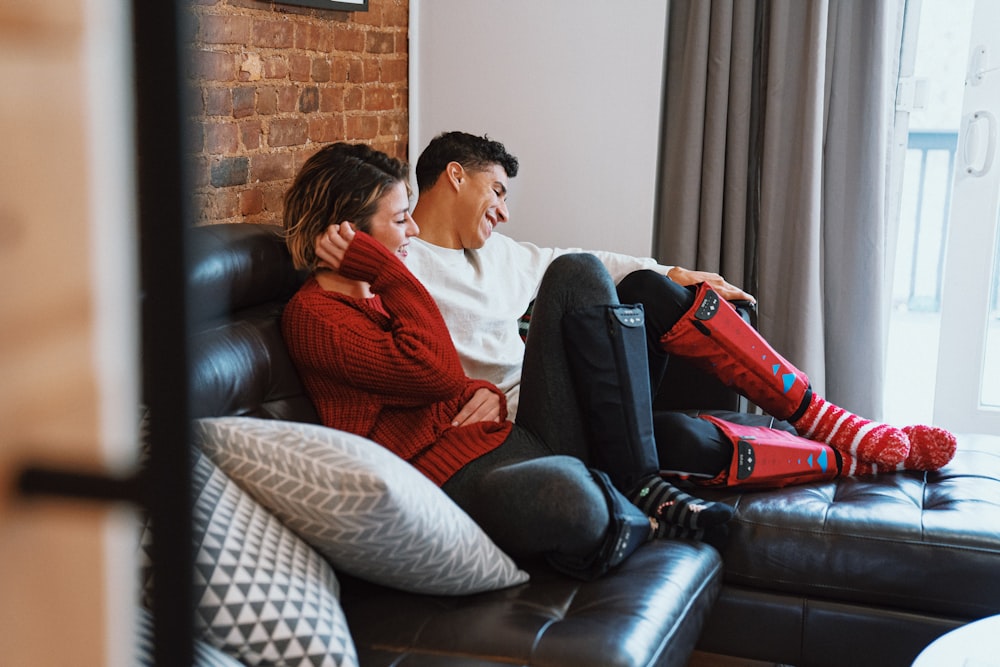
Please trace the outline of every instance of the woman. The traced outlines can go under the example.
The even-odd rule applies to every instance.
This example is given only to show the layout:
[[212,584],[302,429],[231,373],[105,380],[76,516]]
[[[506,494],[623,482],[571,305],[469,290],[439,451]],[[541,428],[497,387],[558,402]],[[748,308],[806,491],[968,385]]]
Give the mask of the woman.
[[[641,460],[631,465],[632,451],[604,457],[629,473],[632,497],[657,499],[645,514],[602,471],[591,468],[580,458],[566,455],[561,440],[544,440],[538,433],[557,431],[560,420],[579,420],[578,412],[565,417],[561,411],[540,409],[539,428],[507,421],[504,395],[495,386],[466,377],[444,323],[432,299],[404,266],[408,239],[419,232],[410,214],[406,166],[364,145],[336,144],[327,146],[306,162],[286,196],[284,218],[287,244],[296,266],[312,274],[288,304],[282,318],[283,334],[307,390],[325,425],[367,436],[398,454],[436,483],[483,528],[500,547],[515,556],[544,555],[556,568],[588,579],[623,561],[640,543],[656,537],[696,537],[733,516],[725,504],[700,502],[659,479],[652,439],[645,440]],[[327,264],[316,258],[315,243],[324,234],[336,248]],[[597,442],[598,450],[620,446],[617,441]],[[576,261],[569,259],[560,270],[571,274]],[[544,383],[544,372],[537,381],[525,377],[525,383]],[[540,386],[537,395],[550,393]]]

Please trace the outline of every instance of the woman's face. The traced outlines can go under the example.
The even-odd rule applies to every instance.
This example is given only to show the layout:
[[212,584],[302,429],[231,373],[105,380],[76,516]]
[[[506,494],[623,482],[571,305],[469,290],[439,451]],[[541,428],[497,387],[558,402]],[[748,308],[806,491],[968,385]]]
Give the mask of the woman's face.
[[398,182],[387,190],[379,202],[377,211],[370,220],[369,234],[405,262],[410,237],[418,235],[419,229],[409,212],[409,198],[405,183]]

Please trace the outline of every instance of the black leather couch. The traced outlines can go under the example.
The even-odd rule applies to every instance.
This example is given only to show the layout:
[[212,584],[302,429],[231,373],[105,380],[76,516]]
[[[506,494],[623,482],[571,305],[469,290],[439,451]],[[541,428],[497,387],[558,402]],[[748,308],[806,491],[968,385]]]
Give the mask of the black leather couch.
[[[901,667],[910,665],[924,647],[941,635],[965,623],[1000,613],[1000,436],[961,433],[956,458],[942,470],[933,473],[905,472],[764,491],[697,490],[698,495],[732,504],[737,510],[723,554],[725,584],[697,647],[704,651],[799,667]],[[745,410],[748,404],[680,360],[671,360],[673,381],[661,388],[655,407],[697,413],[697,407],[713,405],[729,410]],[[760,425],[761,415],[725,413],[728,419]],[[786,422],[770,421],[771,425],[795,433]]]
[[794,665],[887,667],[909,665],[922,649],[940,635],[970,621],[1000,613],[1000,436],[960,435],[957,455],[951,464],[935,473],[906,472],[758,492],[705,494],[732,503],[737,511],[724,557],[726,583],[699,644],[704,650]]
[[[706,651],[795,666],[907,666],[925,645],[953,627],[1000,612],[1000,437],[963,434],[955,460],[938,473],[908,472],[765,491],[705,493],[732,503],[737,510],[721,565],[714,549],[700,544],[661,541],[643,547],[616,571],[595,583],[576,582],[537,564],[524,564],[533,576],[529,584],[502,591],[451,599],[407,594],[343,577],[343,604],[363,665],[686,665],[693,646]],[[281,342],[276,321],[283,303],[300,282],[273,227],[240,223],[192,229],[192,289],[196,330],[191,349],[196,416],[239,415],[317,421]],[[681,383],[698,382],[696,405],[681,405],[665,394],[658,397],[658,407],[735,407],[731,396],[683,368]]]
[[[696,542],[658,541],[643,546],[620,567],[595,582],[583,582],[558,574],[542,563],[518,563],[532,575],[528,583],[495,592],[453,597],[409,594],[339,574],[342,604],[361,665],[449,666],[524,665],[580,667],[686,666],[722,584],[721,560],[716,549]],[[278,321],[283,305],[303,278],[295,272],[274,225],[229,224],[190,230],[189,284],[193,330],[189,348],[193,418],[236,415],[310,422],[319,421],[313,407],[304,393],[281,338]]]

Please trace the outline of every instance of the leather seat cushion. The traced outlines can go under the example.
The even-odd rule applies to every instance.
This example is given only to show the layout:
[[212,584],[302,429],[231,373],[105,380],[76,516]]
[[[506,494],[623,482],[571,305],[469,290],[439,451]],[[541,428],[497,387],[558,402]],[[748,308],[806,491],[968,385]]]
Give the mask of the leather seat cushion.
[[703,544],[676,540],[658,540],[642,546],[609,576],[588,583],[560,575],[544,564],[522,563],[531,576],[530,583],[484,594],[451,597],[408,594],[342,576],[341,599],[362,664],[371,666],[439,664],[472,665],[573,665],[577,667],[612,667],[628,665],[684,665],[721,587],[721,565],[717,551]]

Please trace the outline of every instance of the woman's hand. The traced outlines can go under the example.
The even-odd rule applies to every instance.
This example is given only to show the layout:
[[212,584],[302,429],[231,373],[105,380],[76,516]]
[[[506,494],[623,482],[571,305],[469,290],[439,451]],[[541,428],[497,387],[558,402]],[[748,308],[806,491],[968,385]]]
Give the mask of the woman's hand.
[[325,232],[318,237],[315,244],[315,251],[321,267],[338,270],[349,246],[356,234],[351,223],[345,222],[330,225]]
[[467,404],[461,409],[452,422],[452,426],[460,426],[473,423],[489,421],[497,423],[500,419],[500,395],[486,388],[479,388]]
[[726,281],[721,275],[715,273],[690,270],[675,266],[666,274],[670,279],[683,286],[694,285],[703,282],[707,283],[724,299],[728,301],[746,300],[756,304],[756,299],[750,294]]

